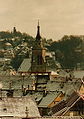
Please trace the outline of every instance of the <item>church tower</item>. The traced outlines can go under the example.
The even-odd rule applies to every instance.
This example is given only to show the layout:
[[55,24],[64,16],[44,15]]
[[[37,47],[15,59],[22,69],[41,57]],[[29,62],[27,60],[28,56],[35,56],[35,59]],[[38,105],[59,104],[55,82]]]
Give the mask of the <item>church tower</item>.
[[43,48],[42,44],[42,40],[40,34],[40,29],[39,22],[38,20],[37,33],[34,45],[32,49],[32,53],[31,66],[31,72],[39,73],[39,72],[43,73],[41,72],[46,72],[46,68],[45,57],[45,48]]

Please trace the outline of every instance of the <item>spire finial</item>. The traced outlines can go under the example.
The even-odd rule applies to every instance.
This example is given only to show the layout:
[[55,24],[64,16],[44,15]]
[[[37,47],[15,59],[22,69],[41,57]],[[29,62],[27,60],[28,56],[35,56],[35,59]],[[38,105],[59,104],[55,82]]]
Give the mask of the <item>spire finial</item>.
[[38,20],[38,27],[39,25],[39,18]]
[[39,40],[40,40],[41,36],[40,35],[40,30],[39,21],[38,19],[37,31],[36,39]]

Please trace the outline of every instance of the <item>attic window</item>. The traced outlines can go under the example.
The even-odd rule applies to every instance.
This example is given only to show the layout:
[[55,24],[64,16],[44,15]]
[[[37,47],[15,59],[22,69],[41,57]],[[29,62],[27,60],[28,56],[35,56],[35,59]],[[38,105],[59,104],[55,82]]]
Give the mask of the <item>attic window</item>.
[[3,111],[7,111],[7,109],[5,108],[3,108]]

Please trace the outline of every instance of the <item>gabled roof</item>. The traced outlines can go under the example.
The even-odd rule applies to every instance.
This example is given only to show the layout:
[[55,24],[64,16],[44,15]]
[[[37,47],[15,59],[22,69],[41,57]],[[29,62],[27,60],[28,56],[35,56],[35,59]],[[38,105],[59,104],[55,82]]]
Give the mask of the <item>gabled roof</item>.
[[[64,99],[65,97],[65,101],[74,91],[74,90],[78,90],[78,92],[80,88],[82,84],[82,83],[80,79],[74,79],[71,81],[69,80],[65,82],[64,83],[65,79],[60,78],[62,79],[58,78],[56,79],[54,80],[56,81],[48,81],[47,85],[46,86],[47,90],[52,91],[59,91],[57,92],[62,91],[65,95]],[[61,89],[61,84],[63,84],[63,86]],[[67,91],[67,89],[68,89],[68,90]]]
[[52,103],[55,99],[57,97],[59,97],[57,96],[61,93],[59,92],[60,93],[54,92],[50,92],[44,97],[43,98],[39,105],[37,106],[40,107],[44,107],[44,108],[48,107],[48,105]]
[[0,101],[0,116],[4,117],[2,116],[7,116],[22,117],[26,117],[25,110],[26,112],[26,106],[28,109],[28,115],[31,117],[39,117],[40,115],[37,107],[35,102],[33,102],[35,101],[28,97],[20,97],[18,98],[14,97],[12,98],[2,98]]
[[[60,102],[56,105],[54,105],[56,106],[52,109],[55,114],[53,115],[58,116],[56,115],[62,116],[66,114],[81,98],[84,102],[84,98],[81,97],[83,96],[80,96],[77,92],[73,92],[71,95],[66,101],[62,101]],[[60,106],[60,110],[59,108]],[[56,114],[55,112],[56,110]]]

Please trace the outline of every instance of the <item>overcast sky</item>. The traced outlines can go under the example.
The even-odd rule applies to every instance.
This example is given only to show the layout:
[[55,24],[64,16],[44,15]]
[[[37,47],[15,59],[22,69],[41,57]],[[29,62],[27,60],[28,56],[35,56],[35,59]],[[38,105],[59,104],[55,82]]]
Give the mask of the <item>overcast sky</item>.
[[36,33],[36,30],[38,18],[40,21],[41,31],[41,35],[42,37],[46,37],[47,39],[52,38],[53,40],[57,40],[61,38],[62,36],[67,34],[69,35],[73,34],[74,35],[83,35],[84,33],[84,0],[0,0],[0,31],[5,30],[5,31],[7,30],[11,31],[14,26],[18,29],[16,30],[22,31],[20,32],[25,32],[35,37]]

